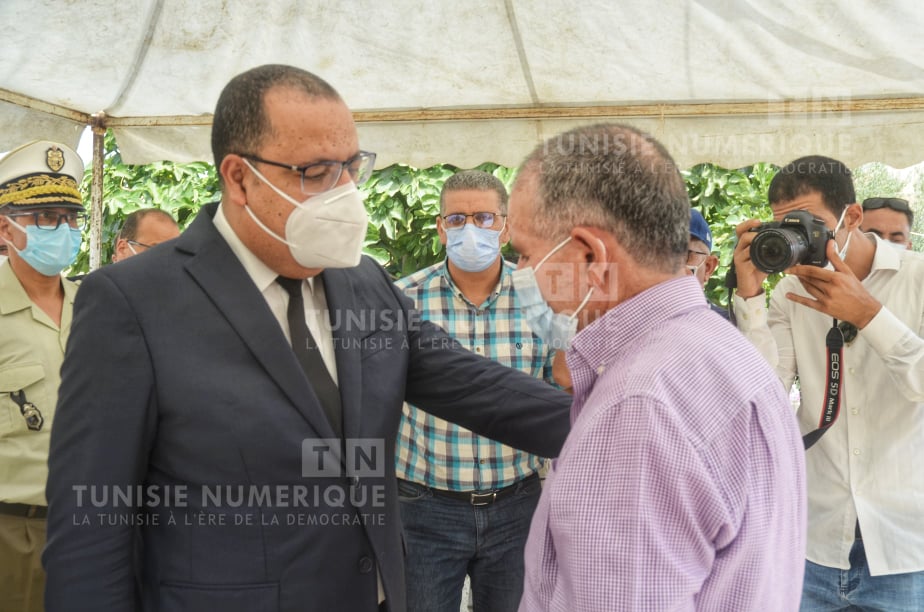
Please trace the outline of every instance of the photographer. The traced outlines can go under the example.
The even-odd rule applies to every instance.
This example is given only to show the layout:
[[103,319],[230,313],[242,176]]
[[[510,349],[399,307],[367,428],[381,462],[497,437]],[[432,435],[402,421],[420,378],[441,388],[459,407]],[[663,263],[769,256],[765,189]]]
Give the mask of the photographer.
[[[842,163],[824,156],[803,157],[782,168],[769,186],[769,201],[777,227],[762,227],[755,219],[739,224],[734,262],[737,273],[737,294],[734,301],[740,329],[775,367],[787,390],[798,375],[802,396],[799,418],[807,446],[808,542],[802,610],[924,610],[924,471],[914,468],[924,436],[924,313],[924,258],[918,253],[897,251],[873,234],[862,234],[863,211],[856,199],[850,172]],[[784,260],[786,275],[775,287],[768,311],[761,287],[773,260]],[[825,258],[816,258],[823,243]],[[764,243],[751,250],[754,239]],[[814,220],[796,211],[809,212]]]

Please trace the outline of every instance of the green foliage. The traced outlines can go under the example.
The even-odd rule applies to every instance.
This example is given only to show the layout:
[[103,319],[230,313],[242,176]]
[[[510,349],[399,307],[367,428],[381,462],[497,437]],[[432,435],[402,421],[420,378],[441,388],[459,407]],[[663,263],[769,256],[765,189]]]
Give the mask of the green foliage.
[[[364,250],[376,259],[395,277],[401,277],[441,260],[445,257],[436,229],[436,218],[439,213],[439,195],[444,181],[458,170],[449,164],[417,169],[403,165],[394,165],[376,171],[362,188],[370,218]],[[126,215],[140,208],[156,207],[170,212],[184,230],[202,205],[219,198],[219,183],[217,173],[211,164],[203,162],[185,164],[162,162],[145,165],[124,164],[111,132],[105,138],[102,226],[102,263],[110,262],[113,243]],[[724,304],[727,299],[723,286],[725,273],[731,261],[735,240],[734,226],[747,218],[771,219],[766,202],[767,187],[777,168],[766,163],[738,170],[729,170],[704,163],[683,173],[693,205],[701,210],[713,230],[715,247],[720,255],[721,265],[705,288],[711,300]],[[477,167],[498,177],[510,189],[517,170],[486,162]],[[90,263],[86,241],[71,273],[86,272]],[[89,167],[82,186],[88,204],[91,173]],[[772,287],[777,279],[771,278],[767,287]],[[514,256],[507,247],[505,255]]]
[[852,172],[857,201],[861,202],[868,197],[900,197],[904,187],[904,182],[890,171],[889,167],[879,163],[866,163]]
[[439,213],[439,195],[442,184],[454,171],[448,167],[441,165],[419,170],[403,165],[393,165],[373,173],[372,177],[362,188],[370,221],[364,250],[383,265],[393,276],[400,277],[440,260],[442,248],[438,238],[435,219]]
[[[375,171],[368,182],[362,187],[370,220],[364,249],[397,278],[442,260],[445,255],[436,230],[436,218],[439,213],[439,195],[444,181],[459,169],[448,164],[419,169],[403,165],[394,165]],[[213,165],[203,162],[185,164],[161,162],[145,165],[128,165],[123,162],[112,134],[108,132],[105,137],[102,226],[102,263],[111,261],[113,243],[126,215],[140,208],[156,207],[172,213],[184,230],[202,205],[219,198],[219,180]],[[707,293],[713,301],[724,304],[727,300],[723,286],[725,273],[731,260],[735,241],[735,225],[748,218],[771,218],[766,202],[767,187],[777,168],[765,163],[739,170],[729,170],[703,163],[683,173],[694,206],[699,207],[713,230],[715,246],[722,263],[707,285]],[[477,167],[498,177],[510,189],[517,170],[486,162]],[[80,274],[89,270],[88,240],[70,272]],[[89,205],[91,172],[88,168],[81,188]],[[504,252],[507,257],[514,257],[508,246]],[[770,279],[769,286],[773,287],[776,279]]]
[[[718,304],[727,305],[727,291],[724,287],[725,276],[732,261],[736,238],[735,228],[740,222],[755,218],[767,221],[773,219],[766,199],[769,185],[778,168],[771,164],[759,163],[746,168],[735,170],[728,170],[712,164],[700,164],[683,173],[692,205],[700,210],[713,232],[713,250],[719,252],[720,266],[708,281],[705,289],[710,300]],[[767,292],[778,282],[780,275],[773,275],[766,281]]]
[[[442,260],[445,255],[436,230],[436,220],[440,210],[440,193],[444,182],[458,170],[454,166],[441,164],[421,169],[399,164],[375,171],[369,181],[361,187],[370,219],[364,250],[381,263],[394,277],[399,278]],[[510,189],[516,170],[485,162],[476,168],[495,175]]]
[[907,181],[899,176],[898,172],[881,163],[874,162],[858,167],[853,173],[857,199],[858,203],[869,197],[899,197],[908,199],[912,209],[915,213],[912,228],[912,238],[913,248],[917,251],[924,251],[924,238],[920,235],[924,233],[924,210],[919,209],[919,204],[924,202],[924,173],[920,172],[913,173]]
[[[101,264],[110,262],[116,237],[127,215],[141,208],[157,208],[167,211],[178,221],[181,229],[185,229],[202,205],[218,199],[219,185],[218,177],[213,165],[205,162],[186,163],[160,162],[144,165],[128,165],[123,162],[111,131],[107,131],[104,142],[104,155],[102,229],[102,245]],[[78,274],[89,271],[89,240],[85,240],[77,259],[69,273]],[[92,173],[92,166],[88,165],[81,187],[85,204],[89,210]]]

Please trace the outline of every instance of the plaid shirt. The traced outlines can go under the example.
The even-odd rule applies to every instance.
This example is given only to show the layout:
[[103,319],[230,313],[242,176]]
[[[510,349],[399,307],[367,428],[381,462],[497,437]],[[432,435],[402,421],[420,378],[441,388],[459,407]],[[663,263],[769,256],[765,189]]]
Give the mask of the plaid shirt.
[[[453,283],[445,260],[395,282],[415,303],[424,318],[441,327],[461,344],[472,351],[534,376],[552,382],[551,366],[553,353],[529,329],[517,303],[511,276],[515,266],[504,261],[500,282],[492,295],[480,306],[473,305]],[[433,416],[405,402],[397,442],[396,470],[399,478],[439,489],[463,491],[496,489],[508,486],[536,472],[544,459],[510,447]]]

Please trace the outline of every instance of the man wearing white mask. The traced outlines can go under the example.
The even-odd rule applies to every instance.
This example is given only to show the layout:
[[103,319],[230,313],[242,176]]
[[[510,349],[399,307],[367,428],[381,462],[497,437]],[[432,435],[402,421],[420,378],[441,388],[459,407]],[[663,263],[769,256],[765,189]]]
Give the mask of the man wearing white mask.
[[88,275],[77,294],[72,335],[62,369],[57,418],[49,460],[49,538],[43,558],[48,574],[46,610],[212,610],[225,612],[331,610],[404,612],[405,606],[404,545],[399,516],[394,450],[403,400],[538,455],[556,455],[566,434],[569,396],[525,374],[469,352],[421,316],[380,265],[361,254],[368,222],[358,185],[371,175],[376,155],[361,150],[352,114],[337,92],[318,76],[291,66],[265,64],[233,77],[220,94],[212,123],[212,150],[222,183],[222,200],[205,206],[176,240]]
[[47,506],[45,494],[49,442],[64,350],[71,328],[72,311],[77,286],[59,274],[73,262],[79,250],[86,219],[78,186],[85,170],[79,156],[66,145],[40,140],[17,148],[0,160],[0,242],[8,247],[9,261],[0,266],[0,609],[14,612],[43,610],[44,575],[39,560],[45,541]]
[[532,524],[525,552],[526,570],[521,612],[580,610],[586,612],[692,610],[792,610],[798,604],[801,580],[799,564],[804,547],[804,469],[801,443],[788,399],[771,368],[737,331],[709,310],[702,288],[685,267],[689,236],[690,206],[684,182],[666,149],[652,137],[629,126],[604,124],[573,129],[538,146],[523,164],[511,194],[508,221],[512,246],[522,255],[513,284],[537,291],[563,341],[568,341],[567,361],[573,382],[572,429],[559,457],[552,462]]
[[802,399],[798,416],[805,439],[808,492],[808,541],[801,611],[876,610],[907,612],[924,610],[924,471],[917,469],[924,428],[924,257],[862,230],[866,214],[856,198],[850,170],[839,160],[813,155],[786,164],[769,184],[768,200],[776,222],[800,213],[809,213],[826,230],[821,234],[827,265],[806,265],[800,257],[784,258],[786,276],[774,288],[768,308],[762,284],[767,275],[764,255],[775,255],[774,250],[752,249],[760,222],[752,219],[739,225],[735,259],[737,290],[734,303],[739,329],[763,352],[788,390],[798,374]]
[[[522,592],[523,548],[540,491],[539,471],[544,459],[473,433],[406,403],[397,440],[397,472],[403,522],[407,543],[408,612],[458,612],[465,575],[471,578],[473,600],[476,611],[515,612]],[[503,259],[500,248],[509,241],[506,220],[508,193],[500,180],[487,172],[472,170],[455,174],[442,185],[437,231],[447,254],[446,260],[421,270],[395,283],[413,300],[425,318],[443,328],[466,349],[545,380],[552,381],[552,350],[531,331],[522,315],[512,282],[513,265]]]
[[860,229],[865,232],[874,234],[894,245],[898,248],[913,250],[912,237],[912,229],[914,221],[914,212],[906,199],[894,197],[871,197],[865,199],[862,204],[863,212],[863,222]]

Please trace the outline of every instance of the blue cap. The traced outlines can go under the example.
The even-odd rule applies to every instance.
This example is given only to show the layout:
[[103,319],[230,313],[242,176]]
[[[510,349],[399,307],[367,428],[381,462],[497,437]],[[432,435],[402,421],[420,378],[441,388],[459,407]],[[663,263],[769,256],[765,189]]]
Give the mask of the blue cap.
[[706,221],[701,213],[694,207],[691,211],[690,236],[701,241],[706,245],[709,251],[712,251],[712,234]]

